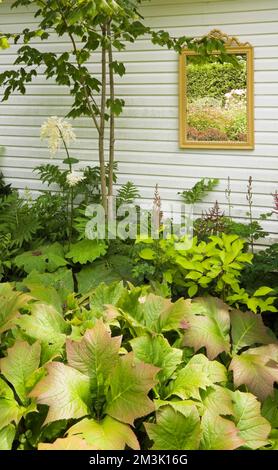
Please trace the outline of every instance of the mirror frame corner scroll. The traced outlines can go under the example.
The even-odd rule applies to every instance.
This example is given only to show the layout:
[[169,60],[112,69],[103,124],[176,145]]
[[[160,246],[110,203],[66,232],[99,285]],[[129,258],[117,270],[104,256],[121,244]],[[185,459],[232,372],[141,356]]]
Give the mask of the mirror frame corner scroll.
[[180,54],[179,63],[179,138],[180,148],[229,149],[243,149],[252,150],[255,146],[254,123],[254,51],[253,47],[249,42],[241,43],[237,38],[226,34],[217,29],[213,29],[206,37],[215,38],[223,40],[228,53],[242,54],[246,54],[247,60],[247,142],[205,141],[189,141],[186,136],[187,119],[186,100],[186,57],[192,55],[196,55],[196,52],[184,48]]

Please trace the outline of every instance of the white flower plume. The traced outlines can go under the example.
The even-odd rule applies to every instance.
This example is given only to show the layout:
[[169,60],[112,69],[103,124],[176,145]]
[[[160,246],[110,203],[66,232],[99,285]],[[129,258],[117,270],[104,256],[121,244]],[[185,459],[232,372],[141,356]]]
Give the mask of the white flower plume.
[[84,174],[81,173],[76,171],[71,171],[73,172],[68,173],[66,177],[67,182],[70,187],[74,187],[75,186],[80,182],[84,180],[85,178]]
[[48,145],[51,155],[55,156],[59,149],[62,141],[68,146],[72,142],[76,140],[76,137],[71,124],[62,118],[55,116],[49,118],[42,124],[40,133],[41,139],[48,139]]

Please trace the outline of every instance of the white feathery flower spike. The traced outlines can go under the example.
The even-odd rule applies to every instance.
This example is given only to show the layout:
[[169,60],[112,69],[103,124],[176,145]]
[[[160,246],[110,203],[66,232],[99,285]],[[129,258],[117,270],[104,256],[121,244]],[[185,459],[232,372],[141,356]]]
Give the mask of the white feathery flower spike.
[[40,133],[41,139],[48,139],[48,145],[51,155],[55,156],[60,148],[63,139],[67,146],[72,142],[76,140],[76,137],[71,124],[62,118],[55,116],[49,118],[42,124]]
[[73,172],[68,173],[66,177],[67,182],[70,187],[74,187],[75,186],[80,182],[84,180],[85,178],[84,174],[81,173],[76,171],[71,171]]

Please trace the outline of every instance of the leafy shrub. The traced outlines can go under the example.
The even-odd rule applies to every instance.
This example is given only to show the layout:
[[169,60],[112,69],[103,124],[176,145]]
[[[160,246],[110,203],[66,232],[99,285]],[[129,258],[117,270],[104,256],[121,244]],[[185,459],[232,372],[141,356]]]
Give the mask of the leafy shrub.
[[[221,296],[222,299],[230,303],[239,306],[245,305],[254,312],[277,311],[273,304],[275,297],[264,298],[274,290],[265,286],[265,292],[253,291],[251,295],[241,288],[240,281],[241,273],[247,264],[252,262],[253,255],[245,251],[245,242],[236,235],[226,235],[224,233],[218,236],[210,236],[207,243],[203,241],[199,242],[196,237],[192,241],[180,240],[174,237],[158,240],[147,239],[139,240],[137,264],[141,257],[144,264],[153,266],[152,278],[169,283],[172,287],[174,293],[194,297],[197,293]],[[134,273],[138,273],[137,265]],[[187,242],[188,248],[183,247]]]
[[199,131],[195,128],[189,127],[187,133],[188,139],[190,140],[205,141],[226,141],[228,140],[227,135],[223,132],[216,128],[209,128],[203,131]]
[[232,64],[226,63],[222,64],[218,63],[208,63],[201,65],[189,64],[187,67],[187,86],[189,91],[189,95],[191,99],[209,96],[218,99],[222,99],[223,96],[231,90],[239,88],[246,89],[246,66],[244,62],[240,62],[237,68]]
[[64,317],[52,306],[15,290],[8,284],[0,285],[0,302],[1,308],[0,327],[2,348],[0,390],[0,448],[28,450],[81,449],[118,450],[127,448],[140,449],[176,450],[201,449],[207,450],[264,449],[275,447],[278,401],[272,385],[277,381],[277,341],[264,325],[260,316],[232,309],[217,298],[198,298],[193,301],[180,299],[176,303],[148,292],[149,288],[124,288],[121,282],[109,286],[101,285],[84,301],[84,297],[73,299]]

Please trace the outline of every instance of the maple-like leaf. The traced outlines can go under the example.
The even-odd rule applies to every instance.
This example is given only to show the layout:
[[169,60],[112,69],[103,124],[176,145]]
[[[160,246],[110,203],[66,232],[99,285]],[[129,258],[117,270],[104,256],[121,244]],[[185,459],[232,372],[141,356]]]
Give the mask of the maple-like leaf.
[[155,365],[161,369],[157,376],[160,381],[164,381],[170,378],[178,366],[182,361],[182,350],[171,347],[168,342],[167,339],[162,336],[154,336],[146,335],[134,339],[130,342],[136,358],[143,362]]
[[126,320],[135,330],[138,336],[143,335],[146,331],[151,332],[160,333],[164,331],[168,331],[181,328],[185,315],[191,308],[191,301],[180,298],[179,300],[174,303],[171,300],[152,294],[139,298],[136,291],[130,293],[125,300],[122,302],[121,309]]
[[233,450],[244,445],[245,441],[240,437],[240,432],[237,428],[235,424],[231,421],[216,414],[210,411],[205,411],[205,412],[202,418],[201,425],[202,432],[201,445],[201,450]]
[[0,334],[4,332],[13,327],[14,321],[20,314],[20,309],[28,303],[32,298],[30,295],[17,292],[13,289],[12,284],[4,283],[0,285]]
[[125,423],[133,424],[134,419],[144,416],[154,411],[154,403],[149,399],[148,394],[150,390],[156,383],[155,377],[159,370],[157,367],[151,365],[136,361],[134,357],[134,353],[129,353],[121,357],[117,365],[111,375],[110,384],[110,389],[107,398],[107,403],[106,412],[114,418]]
[[91,389],[95,391],[98,387],[99,382],[105,383],[116,366],[119,359],[119,353],[122,336],[112,338],[110,329],[106,327],[102,321],[98,320],[93,328],[89,330],[87,330],[81,341],[77,341],[67,340],[66,345],[68,364],[72,367],[83,373],[90,377]]
[[276,360],[278,352],[278,345],[269,345],[251,349],[250,349],[240,355],[234,356],[229,367],[233,372],[235,386],[238,387],[244,383],[250,391],[262,401],[268,397],[268,396],[273,394],[273,388],[274,382],[278,382],[278,361]]
[[7,357],[1,359],[0,364],[1,373],[13,386],[18,396],[23,404],[26,404],[28,400],[28,394],[32,387],[29,386],[29,381],[33,386],[32,377],[39,367],[41,348],[39,343],[37,342],[30,346],[27,342],[20,341],[16,341],[13,347],[9,348],[7,352]]
[[86,418],[71,427],[66,433],[70,436],[78,436],[85,440],[88,445],[94,445],[101,450],[124,450],[126,446],[136,450],[140,449],[136,436],[129,425],[120,422],[107,415],[102,421],[97,421],[93,419]]
[[52,362],[46,366],[48,375],[41,380],[31,392],[29,396],[37,398],[37,403],[49,405],[49,409],[45,424],[54,421],[63,419],[80,418],[90,413],[90,382],[89,377],[70,367],[62,363],[56,362]]
[[38,445],[38,449],[39,451],[70,450],[99,450],[98,448],[93,445],[88,445],[85,440],[77,436],[71,436],[69,437],[56,439],[53,443],[39,443]]
[[66,339],[66,335],[70,330],[70,325],[65,321],[63,317],[53,306],[42,303],[36,303],[32,305],[31,311],[31,315],[22,315],[16,322],[26,333],[29,336],[40,341],[44,357],[42,362],[46,362],[50,359],[61,353]]
[[206,348],[208,358],[212,360],[223,351],[229,352],[230,348],[230,340],[229,336],[230,324],[229,307],[219,299],[211,297],[206,298],[197,298],[192,301],[192,309],[186,315],[186,319],[189,325],[184,336],[184,345],[193,347],[196,352],[202,347]]
[[268,444],[268,437],[271,430],[271,426],[267,420],[261,415],[260,405],[255,396],[249,393],[244,393],[237,391],[232,393],[233,407],[233,415],[235,419],[235,424],[240,431],[239,435],[245,442],[245,446],[246,446],[252,449],[257,449]]
[[231,324],[231,330],[233,345],[233,352],[236,353],[241,349],[247,346],[251,346],[257,344],[268,344],[276,342],[275,338],[268,328],[263,323],[262,317],[251,312],[242,312],[239,310],[234,310],[230,312]]
[[201,401],[200,390],[205,390],[209,387],[213,386],[215,383],[224,382],[227,380],[227,371],[223,365],[216,361],[209,361],[205,356],[200,354],[193,357],[184,368],[179,371],[175,380],[170,384],[168,392],[168,397],[172,395],[178,396],[183,400],[191,398]]
[[196,408],[192,407],[188,408],[184,414],[170,406],[166,406],[157,412],[156,420],[156,424],[150,423],[144,423],[149,437],[153,442],[152,450],[197,450],[199,447],[201,431],[200,430],[200,419]]
[[67,253],[66,258],[71,259],[75,263],[85,264],[88,262],[92,262],[101,256],[105,255],[107,248],[105,242],[96,240],[92,240],[84,239],[72,245],[69,252]]

